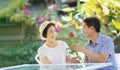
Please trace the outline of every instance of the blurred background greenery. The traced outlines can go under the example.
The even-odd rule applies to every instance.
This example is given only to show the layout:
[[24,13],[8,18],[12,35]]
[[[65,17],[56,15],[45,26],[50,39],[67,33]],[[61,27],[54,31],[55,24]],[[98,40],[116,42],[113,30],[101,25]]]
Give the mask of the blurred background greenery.
[[42,45],[44,41],[40,40],[39,33],[38,29],[42,22],[46,20],[55,20],[53,21],[57,23],[58,36],[57,39],[59,39],[63,40],[67,42],[70,47],[71,43],[71,39],[70,34],[72,32],[74,36],[72,39],[74,41],[78,42],[84,46],[87,40],[88,39],[84,38],[82,31],[82,19],[83,19],[90,16],[97,16],[101,21],[102,25],[101,32],[111,37],[112,37],[113,40],[115,44],[115,51],[116,53],[120,53],[120,15],[120,1],[118,0],[88,0],[84,1],[80,0],[0,0],[0,46],[0,67],[13,66],[13,65],[26,64],[32,64],[37,63],[35,60],[35,56],[37,53],[37,49]]

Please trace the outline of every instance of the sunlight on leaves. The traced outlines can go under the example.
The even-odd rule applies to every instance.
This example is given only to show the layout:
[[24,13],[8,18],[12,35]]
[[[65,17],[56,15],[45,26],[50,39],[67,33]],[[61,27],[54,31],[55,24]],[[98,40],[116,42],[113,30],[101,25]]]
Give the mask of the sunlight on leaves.
[[113,25],[117,28],[116,29],[120,30],[120,22],[118,21],[112,20]]

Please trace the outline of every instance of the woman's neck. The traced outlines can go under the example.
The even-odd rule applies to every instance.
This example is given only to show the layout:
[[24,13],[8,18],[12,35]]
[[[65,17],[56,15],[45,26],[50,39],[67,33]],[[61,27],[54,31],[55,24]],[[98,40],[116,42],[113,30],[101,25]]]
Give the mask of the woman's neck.
[[50,41],[46,40],[46,45],[49,47],[53,48],[57,46],[57,42],[55,41]]

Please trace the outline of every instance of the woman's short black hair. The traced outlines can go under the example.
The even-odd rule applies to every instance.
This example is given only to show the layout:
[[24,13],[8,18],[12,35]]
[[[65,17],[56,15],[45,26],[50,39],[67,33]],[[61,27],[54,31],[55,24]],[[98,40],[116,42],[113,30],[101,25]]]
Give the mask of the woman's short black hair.
[[42,34],[42,35],[45,39],[47,36],[47,32],[50,27],[53,26],[55,27],[55,24],[51,23],[49,23],[44,30]]
[[88,27],[93,26],[95,28],[96,32],[98,32],[99,34],[101,25],[100,22],[100,20],[96,17],[89,17],[83,20],[83,22],[87,24]]

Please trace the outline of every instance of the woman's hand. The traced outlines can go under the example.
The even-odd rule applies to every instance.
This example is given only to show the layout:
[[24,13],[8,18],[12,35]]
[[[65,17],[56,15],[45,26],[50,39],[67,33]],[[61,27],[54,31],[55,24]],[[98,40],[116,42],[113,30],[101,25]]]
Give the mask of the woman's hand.
[[51,63],[47,57],[43,57],[41,60],[41,63],[44,64],[51,64]]
[[72,57],[71,59],[71,63],[80,63],[80,62],[76,57]]
[[66,62],[69,64],[70,63],[80,63],[80,61],[75,57],[73,57],[67,56]]

